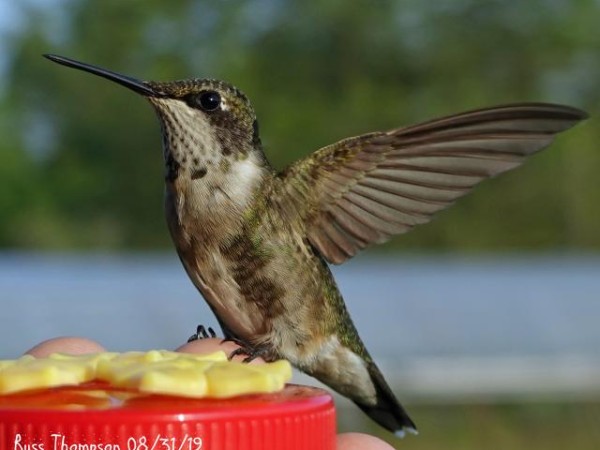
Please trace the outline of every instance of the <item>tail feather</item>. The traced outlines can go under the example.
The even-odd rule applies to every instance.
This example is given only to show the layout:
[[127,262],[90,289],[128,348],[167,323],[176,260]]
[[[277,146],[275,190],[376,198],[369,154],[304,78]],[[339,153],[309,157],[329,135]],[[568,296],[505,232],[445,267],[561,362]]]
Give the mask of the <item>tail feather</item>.
[[[403,437],[406,433],[417,434],[417,429],[414,423],[400,404],[366,349],[354,329],[354,335],[349,340],[350,346],[343,345],[336,335],[330,336],[312,358],[306,358],[302,360],[292,358],[292,362],[302,371],[316,378],[351,400],[378,424],[399,437]],[[345,326],[353,326],[350,321]],[[281,355],[289,359],[289,355]]]
[[368,364],[368,370],[376,390],[377,395],[375,404],[367,404],[356,401],[355,402],[364,412],[376,422],[399,437],[404,437],[406,433],[414,434],[418,434],[416,426],[405,410],[400,404],[394,395],[377,366],[372,362]]

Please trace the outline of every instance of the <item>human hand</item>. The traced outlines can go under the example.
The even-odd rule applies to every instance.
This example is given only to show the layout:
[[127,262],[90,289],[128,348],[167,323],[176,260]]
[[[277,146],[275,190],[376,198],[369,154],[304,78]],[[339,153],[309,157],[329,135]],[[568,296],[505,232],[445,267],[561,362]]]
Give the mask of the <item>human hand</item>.
[[[47,340],[35,346],[26,352],[26,353],[36,357],[45,357],[55,352],[59,352],[77,355],[91,353],[107,351],[106,349],[96,342],[85,338],[71,337],[60,337]],[[338,435],[337,440],[337,450],[393,450],[393,447],[381,440],[370,435],[359,433],[343,433]],[[211,338],[192,341],[175,350],[186,353],[210,353],[218,350],[222,350],[229,354],[239,346],[232,342],[225,342],[223,343],[221,339]],[[234,358],[234,360],[242,360],[245,356],[239,355]],[[260,363],[263,361],[258,358],[251,363]]]

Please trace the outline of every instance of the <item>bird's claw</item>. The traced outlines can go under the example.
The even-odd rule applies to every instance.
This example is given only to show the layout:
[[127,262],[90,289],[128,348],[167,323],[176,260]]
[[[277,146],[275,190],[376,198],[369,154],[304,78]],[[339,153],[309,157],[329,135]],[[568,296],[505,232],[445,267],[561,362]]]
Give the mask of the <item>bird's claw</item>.
[[228,360],[232,360],[235,356],[242,355],[247,355],[242,361],[244,363],[248,363],[257,358],[258,357],[264,357],[268,355],[270,350],[267,346],[262,346],[260,345],[251,347],[247,343],[235,338],[224,338],[222,343],[230,341],[238,345],[239,347],[231,352],[228,357]]
[[196,333],[189,337],[187,341],[188,343],[193,341],[198,340],[209,338],[215,338],[216,334],[212,327],[207,328],[203,325],[198,325],[196,332]]

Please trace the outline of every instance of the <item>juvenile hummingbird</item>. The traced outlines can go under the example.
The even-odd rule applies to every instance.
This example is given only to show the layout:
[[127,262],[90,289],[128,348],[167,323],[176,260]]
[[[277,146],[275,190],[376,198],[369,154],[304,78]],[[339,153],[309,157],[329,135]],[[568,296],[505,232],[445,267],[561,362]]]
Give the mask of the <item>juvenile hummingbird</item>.
[[147,98],[158,115],[162,131],[166,189],[165,208],[169,231],[185,270],[215,314],[226,338],[236,341],[248,360],[261,355],[267,361],[283,358],[352,400],[381,426],[401,436],[406,432],[416,433],[416,427],[394,395],[361,340],[327,264],[341,264],[367,246],[385,241],[431,219],[433,214],[449,206],[483,180],[519,166],[526,157],[549,145],[557,133],[567,129],[587,117],[583,111],[566,106],[538,103],[522,103],[477,110],[406,127],[348,138],[323,148],[277,173],[263,154],[256,115],[247,97],[233,85],[212,79],[191,79],[168,82],[143,81],[56,55],[44,55],[52,61],[100,76],[122,85]]

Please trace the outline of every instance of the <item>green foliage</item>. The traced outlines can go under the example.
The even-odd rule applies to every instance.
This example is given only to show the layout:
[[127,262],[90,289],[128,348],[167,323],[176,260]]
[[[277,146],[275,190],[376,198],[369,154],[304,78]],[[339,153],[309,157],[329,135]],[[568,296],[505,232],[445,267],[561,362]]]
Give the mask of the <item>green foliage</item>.
[[[279,168],[326,144],[351,135],[398,126],[481,106],[518,101],[551,101],[578,106],[597,116],[600,109],[600,66],[597,56],[600,46],[600,3],[592,1],[542,0],[515,2],[465,0],[381,2],[331,0],[315,3],[298,0],[212,1],[121,1],[61,0],[47,3],[30,0],[11,4],[21,20],[3,43],[6,68],[0,103],[2,164],[0,174],[4,184],[0,192],[0,244],[4,247],[49,248],[146,248],[170,246],[162,212],[162,162],[159,128],[150,107],[132,93],[106,81],[53,65],[39,56],[43,53],[58,53],[144,79],[162,80],[193,77],[225,78],[246,92],[255,104],[268,157]],[[433,222],[394,241],[390,248],[485,250],[568,248],[600,249],[600,176],[599,130],[594,119],[560,137],[557,143],[519,170],[486,184]]]
[[400,441],[379,428],[353,408],[338,410],[341,431],[355,431],[359,429],[380,436],[397,449],[426,450],[507,450],[528,450],[533,449],[556,450],[570,449],[577,450],[592,450],[600,447],[600,436],[597,425],[600,415],[600,405],[596,398],[583,401],[550,402],[530,400],[512,403],[482,403],[462,404],[458,403],[409,405],[409,411],[419,427],[420,434],[416,437],[409,436]]

